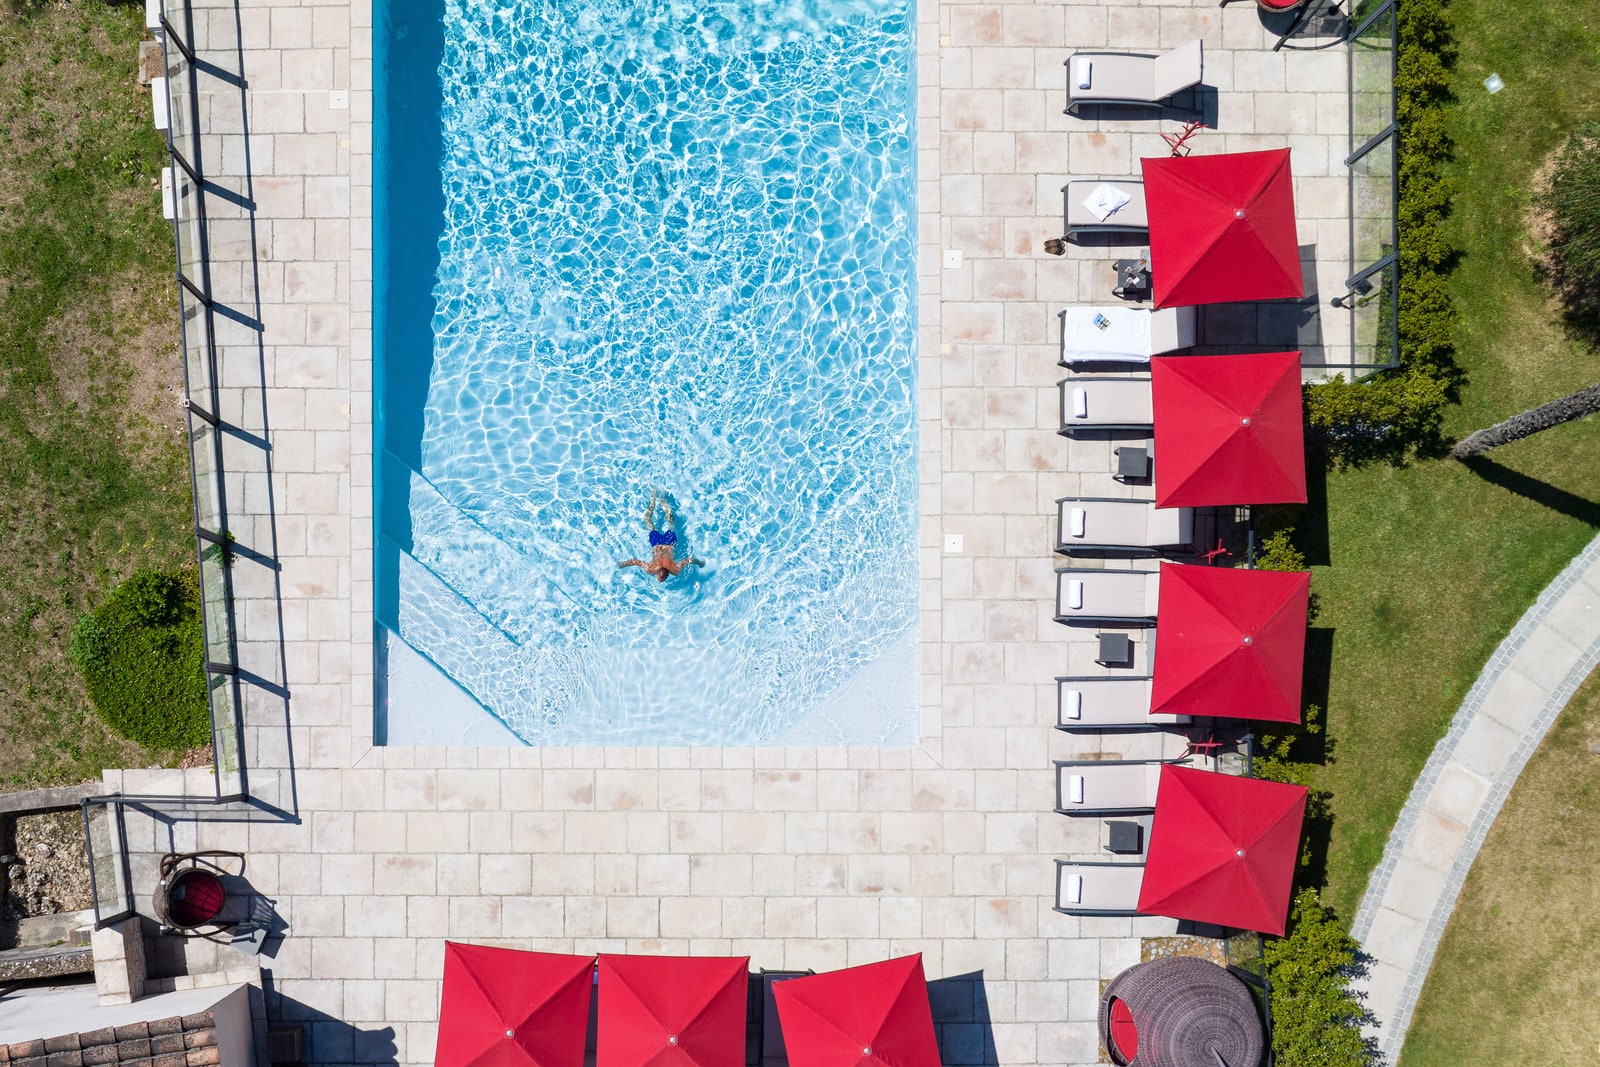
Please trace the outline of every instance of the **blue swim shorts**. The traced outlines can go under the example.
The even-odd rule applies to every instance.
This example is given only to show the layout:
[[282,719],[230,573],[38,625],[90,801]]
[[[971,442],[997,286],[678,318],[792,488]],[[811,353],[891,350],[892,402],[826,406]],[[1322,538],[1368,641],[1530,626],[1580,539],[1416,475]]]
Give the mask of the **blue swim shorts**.
[[650,546],[655,547],[664,545],[671,546],[676,545],[677,539],[675,531],[669,529],[664,531],[656,530],[650,530],[648,537]]

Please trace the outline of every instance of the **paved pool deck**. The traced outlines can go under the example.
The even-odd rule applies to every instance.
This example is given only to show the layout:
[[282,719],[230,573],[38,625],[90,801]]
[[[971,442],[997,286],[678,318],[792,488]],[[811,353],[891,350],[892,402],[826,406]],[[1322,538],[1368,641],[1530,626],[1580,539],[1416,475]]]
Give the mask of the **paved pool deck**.
[[[1279,51],[1252,3],[921,3],[917,5],[920,340],[921,743],[910,749],[399,748],[373,744],[372,393],[372,10],[364,0],[297,4],[244,0],[241,23],[249,133],[223,93],[201,114],[218,181],[253,172],[254,245],[242,216],[212,240],[219,285],[259,283],[264,363],[247,335],[229,340],[223,411],[272,443],[273,469],[237,495],[239,635],[252,671],[291,694],[287,707],[257,686],[245,710],[251,787],[294,818],[170,823],[129,813],[136,851],[147,854],[177,843],[247,850],[250,880],[288,922],[288,935],[266,963],[274,1011],[309,1022],[316,1063],[432,1062],[445,938],[557,950],[749,954],[753,967],[822,969],[921,951],[931,978],[981,974],[981,994],[941,1006],[947,1063],[1095,1064],[1098,984],[1139,959],[1141,937],[1175,932],[1171,919],[1074,919],[1052,911],[1054,859],[1100,856],[1099,823],[1054,815],[1051,759],[1177,756],[1184,739],[1163,732],[1073,737],[1056,730],[1056,675],[1094,672],[1094,634],[1053,622],[1053,501],[1064,494],[1132,495],[1112,474],[1112,441],[1058,437],[1057,312],[1066,304],[1108,301],[1112,262],[1136,246],[1074,245],[1060,258],[1043,251],[1061,229],[1061,186],[1068,177],[1135,176],[1141,155],[1165,155],[1173,116],[1065,116],[1065,58],[1080,47],[1157,51],[1201,36],[1217,120],[1193,142],[1199,152],[1292,146],[1302,243],[1325,338],[1348,326],[1325,305],[1349,268],[1345,49]],[[113,772],[109,782],[136,793],[175,785],[163,772]],[[1219,312],[1211,328],[1251,330]]]

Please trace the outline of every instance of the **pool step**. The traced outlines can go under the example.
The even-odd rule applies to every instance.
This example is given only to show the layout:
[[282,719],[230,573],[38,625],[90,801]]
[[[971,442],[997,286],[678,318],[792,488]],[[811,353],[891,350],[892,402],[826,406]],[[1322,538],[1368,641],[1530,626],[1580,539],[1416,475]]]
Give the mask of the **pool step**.
[[[404,496],[386,506],[404,508],[404,519],[412,533],[408,554],[440,579],[512,641],[520,645],[531,636],[525,632],[524,620],[535,618],[575,618],[580,612],[578,598],[555,582],[548,561],[532,558],[494,533],[445,496],[438,486],[422,474],[385,452],[385,486],[405,486]],[[399,517],[392,516],[388,522],[398,523]]]

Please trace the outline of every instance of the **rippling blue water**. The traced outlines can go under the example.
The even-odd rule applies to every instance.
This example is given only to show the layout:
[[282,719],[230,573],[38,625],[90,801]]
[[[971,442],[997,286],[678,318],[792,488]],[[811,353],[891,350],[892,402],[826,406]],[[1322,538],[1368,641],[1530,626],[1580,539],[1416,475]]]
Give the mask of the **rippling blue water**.
[[[397,543],[393,627],[525,739],[536,744],[761,744],[802,737],[850,744],[914,738],[916,655],[905,655],[917,608],[914,326],[913,51],[908,0],[729,4],[544,0],[502,6],[447,0],[439,72],[443,223],[414,226],[437,241],[431,355],[417,441],[391,445],[379,472],[386,514],[406,513],[379,536]],[[707,564],[662,584],[616,561],[648,554],[642,513],[657,488],[674,504],[681,547]],[[858,711],[839,709],[834,695],[874,663]],[[407,160],[395,137],[389,167],[430,166],[428,159]],[[808,718],[833,701],[820,735]]]

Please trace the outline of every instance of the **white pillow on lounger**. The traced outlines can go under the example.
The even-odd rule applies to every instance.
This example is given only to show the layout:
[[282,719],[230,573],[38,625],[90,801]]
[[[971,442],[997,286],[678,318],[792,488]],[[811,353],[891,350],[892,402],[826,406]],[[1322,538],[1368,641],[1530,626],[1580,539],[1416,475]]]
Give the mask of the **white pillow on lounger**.
[[1083,584],[1082,580],[1068,579],[1068,607],[1076,610],[1083,608]]
[[1082,718],[1082,691],[1068,690],[1065,695],[1064,715],[1067,719],[1078,720]]

